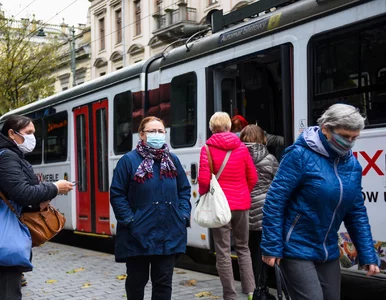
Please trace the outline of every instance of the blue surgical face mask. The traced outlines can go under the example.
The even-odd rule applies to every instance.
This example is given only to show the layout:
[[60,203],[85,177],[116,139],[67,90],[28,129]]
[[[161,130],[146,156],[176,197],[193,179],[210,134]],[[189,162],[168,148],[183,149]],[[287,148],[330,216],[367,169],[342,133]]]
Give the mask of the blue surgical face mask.
[[148,133],[146,142],[151,148],[158,149],[162,148],[165,143],[166,143],[165,138],[165,134],[157,133]]
[[331,138],[328,142],[331,148],[340,156],[344,156],[351,150],[355,143],[355,140],[351,141],[336,133],[332,132],[331,131],[332,135]]

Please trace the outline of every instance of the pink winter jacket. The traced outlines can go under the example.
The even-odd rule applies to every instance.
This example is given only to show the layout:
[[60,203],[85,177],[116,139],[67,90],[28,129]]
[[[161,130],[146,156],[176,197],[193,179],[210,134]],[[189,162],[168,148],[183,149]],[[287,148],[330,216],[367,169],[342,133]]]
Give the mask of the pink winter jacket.
[[[257,172],[251,157],[247,148],[233,132],[215,133],[209,138],[207,142],[213,162],[213,166],[214,174],[217,174],[228,150],[232,150],[230,157],[219,179],[219,183],[222,188],[227,199],[231,210],[248,210],[251,206],[251,199],[250,194],[258,178]],[[207,193],[209,189],[211,176],[209,164],[205,146],[201,150],[200,156],[199,179],[199,191],[200,195]]]

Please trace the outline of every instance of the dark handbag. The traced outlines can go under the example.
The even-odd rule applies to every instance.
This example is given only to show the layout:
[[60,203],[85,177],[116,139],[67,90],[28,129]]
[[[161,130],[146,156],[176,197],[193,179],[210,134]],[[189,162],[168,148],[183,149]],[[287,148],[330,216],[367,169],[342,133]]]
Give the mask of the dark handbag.
[[285,299],[290,300],[292,300],[291,299],[289,295],[285,280],[283,275],[278,264],[276,262],[275,265],[275,270],[277,294],[278,300],[280,300],[284,299],[283,296],[283,292],[285,296]]
[[[266,271],[267,265],[264,263],[262,263],[260,275],[259,273],[257,281],[257,286],[254,291],[252,300],[276,300],[275,296],[269,293],[269,289],[266,284]],[[257,271],[255,271],[256,275]]]
[[59,211],[49,204],[42,210],[34,212],[24,212],[19,216],[15,209],[0,191],[0,196],[9,207],[12,212],[18,217],[20,221],[28,227],[32,240],[32,245],[33,247],[41,245],[51,239],[61,231],[64,227],[66,219]]

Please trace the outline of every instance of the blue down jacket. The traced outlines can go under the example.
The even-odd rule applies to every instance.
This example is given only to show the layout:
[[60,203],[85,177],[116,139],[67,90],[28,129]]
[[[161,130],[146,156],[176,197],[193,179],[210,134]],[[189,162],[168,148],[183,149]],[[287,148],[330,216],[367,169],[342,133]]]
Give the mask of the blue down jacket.
[[117,220],[117,231],[115,249],[115,258],[117,262],[126,262],[128,257],[143,255],[167,255],[185,252],[187,240],[187,227],[190,223],[191,203],[190,204],[191,188],[184,170],[177,156],[171,153],[172,159],[177,169],[177,178],[160,178],[160,161],[154,161],[153,168],[153,177],[146,179],[144,183],[139,183],[134,180],[134,175],[143,158],[134,150],[124,155],[119,161],[115,169],[110,190],[110,201]]
[[340,254],[337,233],[343,221],[358,252],[360,265],[371,264],[377,264],[378,260],[375,252],[367,214],[361,191],[362,168],[350,151],[345,157],[340,157],[330,148],[326,139],[317,126],[306,129],[293,145],[286,149],[278,171],[269,189],[263,211],[263,231],[261,247],[263,255],[267,256],[304,259],[318,262],[338,259]]

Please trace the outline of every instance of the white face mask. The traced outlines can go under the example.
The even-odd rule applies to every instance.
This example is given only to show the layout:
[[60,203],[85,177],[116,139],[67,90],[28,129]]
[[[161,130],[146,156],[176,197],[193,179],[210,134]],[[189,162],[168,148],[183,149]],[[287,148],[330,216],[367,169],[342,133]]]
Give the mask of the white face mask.
[[24,142],[21,144],[19,144],[15,141],[16,144],[20,150],[24,153],[29,153],[33,151],[36,145],[36,139],[34,135],[35,134],[26,134],[24,135],[19,133],[15,131],[15,133],[24,138]]

